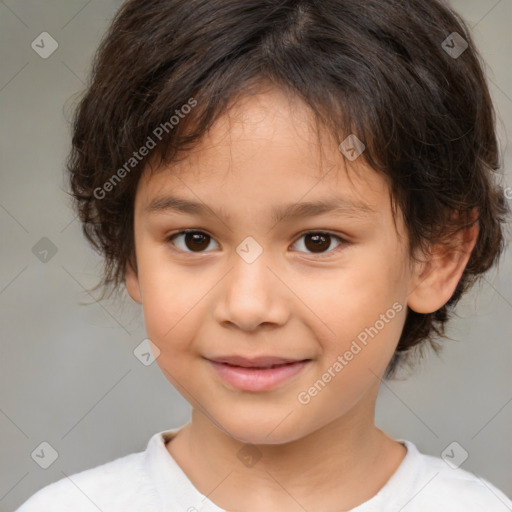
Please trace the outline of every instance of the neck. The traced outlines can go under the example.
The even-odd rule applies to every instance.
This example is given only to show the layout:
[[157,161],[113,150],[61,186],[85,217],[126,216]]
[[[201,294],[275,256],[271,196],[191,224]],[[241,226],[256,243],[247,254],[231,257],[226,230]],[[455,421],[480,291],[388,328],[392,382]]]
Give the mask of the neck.
[[259,444],[244,448],[245,458],[240,459],[240,451],[245,445],[221,430],[200,412],[194,409],[191,420],[168,445],[168,450],[198,490],[222,508],[249,511],[265,509],[269,511],[285,509],[289,512],[308,510],[348,510],[373,497],[387,481],[398,467],[405,456],[405,448],[387,436],[374,426],[373,403],[364,410],[351,410],[349,414],[337,419],[302,438],[282,444]]

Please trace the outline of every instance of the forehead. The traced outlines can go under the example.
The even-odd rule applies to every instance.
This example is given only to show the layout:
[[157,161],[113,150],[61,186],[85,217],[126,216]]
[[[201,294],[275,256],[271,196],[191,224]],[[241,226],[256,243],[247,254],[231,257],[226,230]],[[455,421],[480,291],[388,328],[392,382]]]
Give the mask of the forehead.
[[339,144],[326,129],[317,123],[309,108],[301,101],[274,87],[263,92],[238,98],[203,137],[195,147],[174,163],[144,172],[138,190],[138,201],[146,205],[164,190],[185,193],[191,200],[193,195],[212,199],[242,197],[272,204],[289,203],[328,197],[345,199],[357,197],[357,203],[370,211],[377,201],[387,201],[388,189],[385,178],[366,165],[362,157],[350,163],[338,148]]

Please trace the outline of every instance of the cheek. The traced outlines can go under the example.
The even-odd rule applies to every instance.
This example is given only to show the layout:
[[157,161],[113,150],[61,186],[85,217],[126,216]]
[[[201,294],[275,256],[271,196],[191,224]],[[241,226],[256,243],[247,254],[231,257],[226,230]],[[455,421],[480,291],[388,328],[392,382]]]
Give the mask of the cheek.
[[306,382],[296,397],[298,402],[309,419],[314,422],[325,421],[327,410],[328,418],[333,420],[354,408],[368,393],[377,392],[382,378],[395,350],[405,319],[406,310],[398,302],[383,312],[385,320],[380,319],[371,321],[361,320],[365,315],[372,319],[365,309],[357,311],[359,318],[351,314],[342,315],[335,327],[336,336],[319,340],[323,349],[318,373]]
[[405,306],[404,285],[398,258],[377,257],[371,251],[368,256],[363,255],[347,268],[333,270],[326,279],[316,283],[314,288],[309,284],[304,282],[297,295],[305,298],[304,302],[316,315],[314,321],[316,325],[310,328],[318,334],[324,333],[319,340],[322,345],[325,364],[334,362],[338,356],[347,352],[347,358],[351,358],[350,366],[362,365],[380,370],[392,356],[399,338],[405,319]]
[[154,251],[150,254],[141,255],[139,278],[142,291],[144,319],[148,336],[163,352],[167,351],[179,352],[182,347],[186,345],[197,325],[197,321],[194,321],[201,309],[200,297],[205,293],[197,279],[193,279],[187,272],[177,271],[159,251]]

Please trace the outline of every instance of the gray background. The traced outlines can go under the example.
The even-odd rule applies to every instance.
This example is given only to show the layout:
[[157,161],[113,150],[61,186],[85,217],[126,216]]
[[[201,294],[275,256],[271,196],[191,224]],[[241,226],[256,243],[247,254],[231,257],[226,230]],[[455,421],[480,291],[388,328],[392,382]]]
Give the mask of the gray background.
[[[97,301],[85,292],[95,284],[101,268],[100,258],[87,246],[69,205],[62,168],[70,145],[70,108],[83,86],[92,55],[120,1],[91,0],[41,1],[7,0],[0,2],[0,103],[1,121],[0,228],[1,232],[0,301],[1,341],[0,364],[0,511],[11,511],[42,486],[69,475],[135,451],[144,450],[150,436],[161,430],[177,427],[189,420],[189,406],[162,375],[156,364],[144,366],[132,353],[145,337],[141,312],[130,302]],[[455,440],[470,454],[462,466],[487,479],[512,496],[512,343],[512,259],[510,250],[501,263],[463,302],[448,334],[460,341],[447,341],[441,359],[429,354],[411,379],[383,384],[377,412],[378,425],[393,436],[414,441],[423,452],[438,456]],[[505,185],[512,186],[511,152],[507,140],[512,122],[512,93],[511,40],[512,0],[456,0],[451,3],[473,27],[473,35],[488,65],[490,88],[497,107],[501,143],[505,158]],[[43,31],[49,32],[60,46],[48,59],[42,59],[31,47],[31,42]],[[51,444],[60,456],[48,469],[42,469],[30,456],[43,440]],[[48,251],[46,264],[32,250],[45,237],[58,249],[55,255]]]

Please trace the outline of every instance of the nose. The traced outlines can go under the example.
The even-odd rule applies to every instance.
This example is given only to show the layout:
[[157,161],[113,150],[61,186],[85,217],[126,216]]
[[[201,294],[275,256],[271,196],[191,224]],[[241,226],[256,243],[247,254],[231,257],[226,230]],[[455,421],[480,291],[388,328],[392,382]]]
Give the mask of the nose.
[[281,326],[286,323],[290,315],[290,307],[292,303],[291,293],[278,275],[280,273],[271,267],[271,263],[264,253],[255,261],[250,264],[236,254],[233,259],[233,267],[222,282],[214,313],[215,318],[218,323],[226,326],[233,325],[244,331],[253,331],[262,326]]

